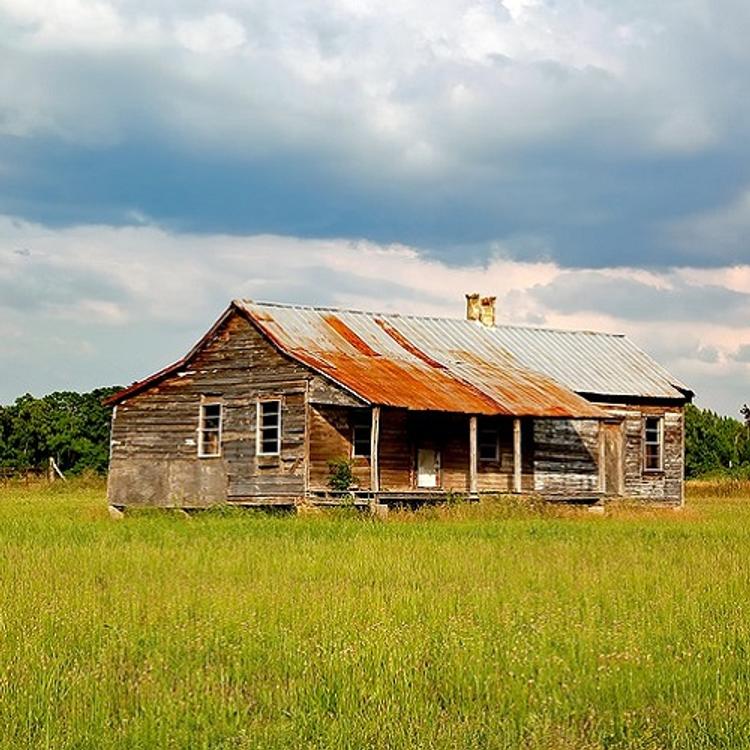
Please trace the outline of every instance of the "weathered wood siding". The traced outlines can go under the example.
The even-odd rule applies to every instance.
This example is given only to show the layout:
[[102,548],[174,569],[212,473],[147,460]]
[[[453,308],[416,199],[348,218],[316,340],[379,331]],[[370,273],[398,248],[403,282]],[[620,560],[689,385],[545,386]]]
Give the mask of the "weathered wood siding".
[[[304,494],[308,464],[306,432],[309,392],[319,401],[327,399],[334,403],[356,403],[351,397],[301,365],[282,355],[240,315],[231,316],[182,373],[174,375],[119,404],[113,417],[112,446],[108,493],[111,505],[204,506],[226,501],[292,500]],[[256,399],[275,397],[281,399],[281,456],[256,456]],[[215,458],[198,458],[197,447],[200,402],[203,396],[223,401],[223,425],[222,456]]]
[[[437,449],[440,455],[439,484],[442,489],[463,493],[469,491],[469,416],[460,414],[418,413],[395,409],[383,409],[381,413],[380,450],[380,485],[382,491],[408,491],[416,488],[416,454],[419,446]],[[323,491],[328,488],[329,462],[335,458],[351,458],[353,427],[356,410],[343,407],[315,405],[311,407],[310,424],[310,489]],[[496,429],[500,437],[500,457],[498,461],[478,461],[478,491],[483,492],[510,492],[513,485],[513,419],[503,418],[483,418],[480,423],[483,429],[488,427]],[[534,471],[536,451],[533,420],[523,419],[522,424],[522,490],[534,491]],[[364,456],[352,459],[357,489],[370,490],[370,460]]]
[[[673,503],[682,502],[684,474],[684,410],[682,406],[669,406],[601,404],[612,415],[622,420],[622,495],[631,498]],[[581,493],[599,491],[599,470],[598,422],[591,420],[535,420],[535,490],[542,493]],[[663,471],[646,471],[644,463],[644,421],[647,416],[655,416],[664,418]]]
[[[624,495],[631,498],[678,503],[682,502],[684,487],[684,407],[678,406],[623,405],[607,405],[605,409],[624,418]],[[646,416],[655,416],[664,418],[664,438],[663,471],[645,471],[644,420]]]
[[[354,419],[360,410],[337,406],[321,405],[312,405],[310,409],[310,462],[309,485],[311,489],[327,491],[330,472],[329,463],[334,460],[341,459],[352,460],[356,484],[356,488],[365,490],[370,488],[370,457],[360,457],[352,458],[352,446]],[[368,419],[370,415],[370,409],[364,409]]]
[[415,460],[414,447],[409,430],[410,414],[406,410],[396,409],[383,409],[381,413],[379,462],[381,491],[404,491],[414,487],[414,464]]
[[[340,458],[351,458],[354,421],[361,410],[328,405],[312,405],[310,411],[310,489],[315,490],[328,490],[329,461]],[[405,410],[383,408],[381,412],[379,462],[381,491],[404,491],[413,488],[413,457],[414,445],[408,428],[409,416]],[[352,459],[357,489],[366,490],[371,489],[370,476],[370,457],[357,457]],[[371,410],[365,409],[368,416]]]
[[533,432],[535,445],[534,478],[533,488],[535,492],[555,494],[597,492],[599,488],[599,470],[598,447],[599,423],[593,420],[538,419],[533,423]]
[[[492,429],[497,431],[499,438],[499,457],[497,461],[485,460],[480,457],[478,463],[478,477],[477,486],[479,492],[509,493],[513,491],[514,458],[513,439],[513,419],[509,417],[481,417],[478,424],[479,435],[485,429]],[[534,422],[530,419],[521,419],[521,439],[522,491],[534,491],[534,461],[536,453],[536,446],[534,440]],[[466,438],[468,442],[468,422],[467,420]]]

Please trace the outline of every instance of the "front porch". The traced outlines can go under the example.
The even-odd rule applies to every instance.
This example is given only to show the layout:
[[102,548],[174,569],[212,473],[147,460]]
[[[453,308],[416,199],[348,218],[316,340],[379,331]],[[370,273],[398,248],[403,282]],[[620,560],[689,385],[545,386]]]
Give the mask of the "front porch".
[[[318,405],[311,407],[310,450],[305,500],[316,505],[354,504],[364,506],[374,503],[392,505],[440,502],[455,494],[471,499],[490,494],[536,495],[547,499],[596,502],[606,495],[618,495],[621,485],[622,448],[611,442],[619,433],[606,422],[590,419],[583,420],[472,415],[437,412],[418,412],[374,406],[366,409]],[[355,481],[347,492],[331,491],[329,462],[343,459],[351,461]]]

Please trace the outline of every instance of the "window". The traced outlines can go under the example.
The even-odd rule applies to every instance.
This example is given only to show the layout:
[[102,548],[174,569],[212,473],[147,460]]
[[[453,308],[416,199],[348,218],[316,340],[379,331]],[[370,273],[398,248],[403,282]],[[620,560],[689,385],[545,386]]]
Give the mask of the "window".
[[478,453],[480,461],[496,462],[499,461],[499,435],[497,429],[484,427],[479,429],[478,440]]
[[222,420],[222,403],[202,403],[200,407],[198,453],[199,457],[213,457],[220,456],[221,452]]
[[258,401],[257,422],[257,455],[279,455],[281,446],[281,400],[276,400]]
[[369,457],[371,448],[371,418],[369,414],[357,414],[354,419],[353,427],[352,452],[352,457]]
[[663,458],[663,420],[659,417],[646,417],[644,427],[644,468],[648,471],[658,471],[662,470]]

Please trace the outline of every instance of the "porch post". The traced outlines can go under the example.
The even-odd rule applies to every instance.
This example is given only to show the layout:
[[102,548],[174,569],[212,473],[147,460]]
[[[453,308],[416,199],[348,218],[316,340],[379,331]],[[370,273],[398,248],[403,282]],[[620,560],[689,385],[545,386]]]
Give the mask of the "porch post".
[[373,406],[371,412],[371,432],[370,455],[370,485],[371,491],[376,493],[380,491],[379,470],[379,441],[380,419],[380,406]]
[[522,465],[521,418],[515,417],[513,423],[513,453],[514,457],[513,468],[513,489],[514,493],[521,493],[522,489]]
[[598,427],[598,476],[599,490],[602,494],[606,492],[606,454],[605,431],[604,423],[600,419]]
[[469,490],[471,495],[476,495],[478,490],[478,464],[477,427],[477,416],[471,415],[469,421]]

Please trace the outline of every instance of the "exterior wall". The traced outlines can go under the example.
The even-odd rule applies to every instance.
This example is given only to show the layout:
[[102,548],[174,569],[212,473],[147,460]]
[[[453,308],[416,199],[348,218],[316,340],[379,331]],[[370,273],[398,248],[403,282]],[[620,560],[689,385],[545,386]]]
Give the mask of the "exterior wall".
[[[599,404],[616,418],[622,419],[622,495],[629,498],[672,503],[682,503],[684,474],[684,408],[680,405],[618,404]],[[555,494],[599,492],[599,423],[593,420],[534,420],[535,450],[535,492]],[[644,467],[644,419],[647,415],[664,418],[664,459],[662,471],[646,471]]]
[[[404,410],[383,408],[381,412],[379,455],[381,491],[407,491],[415,489],[415,475],[416,453],[418,446],[436,448],[440,453],[439,483],[442,489],[463,493],[469,490],[469,416],[438,413],[415,413]],[[329,461],[335,458],[351,458],[354,410],[346,407],[312,405],[310,415],[310,489],[319,491],[328,489]],[[490,425],[498,429],[500,436],[500,461],[479,461],[478,472],[478,488],[480,492],[508,492],[512,490],[513,468],[512,418],[488,418],[480,421],[483,426]],[[522,488],[533,491],[534,448],[533,422],[523,419],[522,434]],[[353,458],[356,485],[359,490],[370,490],[370,462],[368,457]]]
[[[338,458],[350,458],[352,451],[353,422],[357,409],[327,405],[310,405],[310,490],[328,490],[329,461]],[[405,491],[413,488],[413,444],[409,428],[409,415],[405,410],[381,408],[379,465],[381,491]],[[353,469],[358,489],[367,490],[371,489],[369,456],[353,458]]]
[[569,493],[576,494],[599,491],[599,423],[595,420],[576,420],[536,419],[533,426],[535,447],[534,476],[533,490],[540,493],[561,494]]
[[[631,498],[676,503],[683,502],[684,482],[684,407],[680,405],[663,406],[653,405],[618,405],[606,405],[608,410],[624,419],[624,495]],[[664,418],[664,438],[663,471],[645,471],[644,466],[644,420],[645,416],[658,416]]]
[[[513,417],[481,417],[478,422],[478,430],[488,427],[496,429],[499,436],[499,461],[478,460],[477,488],[479,492],[509,493],[513,491],[514,460],[513,449]],[[534,491],[534,470],[536,450],[534,427],[534,420],[523,418],[521,422],[521,456],[522,474],[521,483],[522,491]],[[465,433],[468,442],[468,420]],[[468,453],[466,459],[468,467]]]
[[[227,501],[249,502],[270,499],[290,502],[304,494],[308,464],[306,432],[308,417],[308,395],[341,403],[356,403],[346,394],[293,361],[283,356],[240,315],[231,316],[183,371],[119,403],[113,416],[111,457],[108,490],[109,503],[120,506],[145,505],[199,507]],[[282,448],[280,456],[256,456],[256,406],[258,397],[281,398]],[[197,449],[200,398],[222,399],[223,407],[222,456],[214,458],[198,458]]]
[[[355,480],[358,489],[370,489],[370,457],[351,458],[354,420],[357,410],[339,406],[321,405],[310,405],[310,454],[309,487],[316,490],[328,490],[329,462],[340,458],[352,460]],[[368,418],[371,410],[365,409]]]

